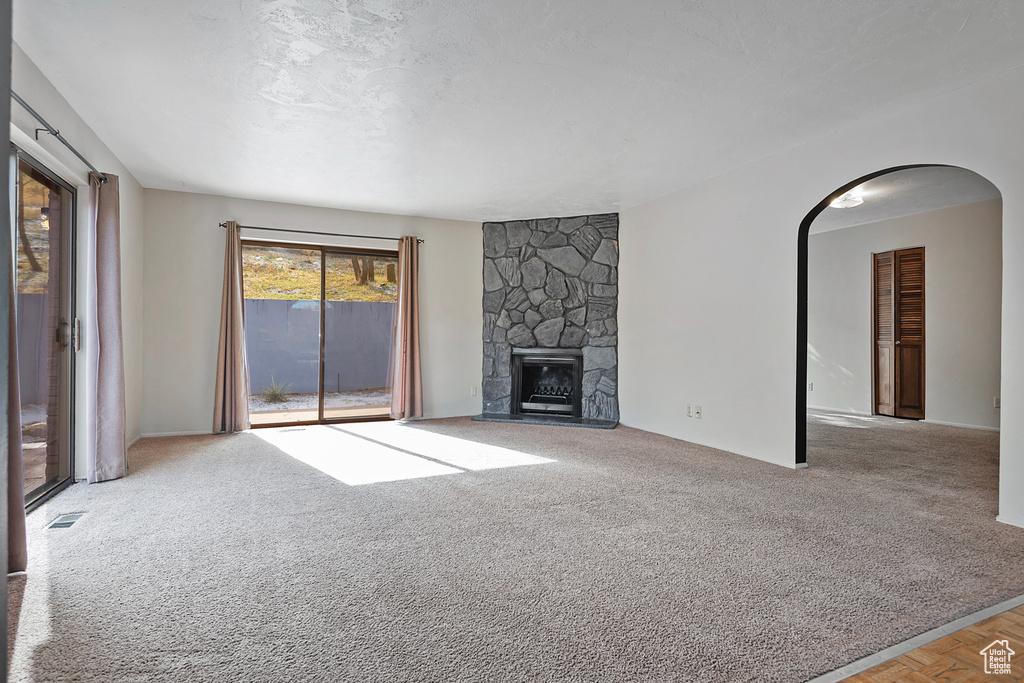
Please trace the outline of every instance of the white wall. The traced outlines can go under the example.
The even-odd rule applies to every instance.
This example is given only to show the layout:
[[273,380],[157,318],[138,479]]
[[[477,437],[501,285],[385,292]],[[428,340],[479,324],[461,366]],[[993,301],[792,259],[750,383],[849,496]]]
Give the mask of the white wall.
[[[949,164],[973,170],[994,183],[1003,196],[1003,286],[1001,388],[1000,520],[1024,526],[1024,328],[1024,143],[1019,130],[1024,110],[1024,70],[1015,70],[902,110],[868,120],[824,138],[740,168],[621,214],[620,301],[620,403],[623,423],[791,466],[795,463],[796,363],[807,355],[796,347],[797,252],[799,223],[816,204],[842,186],[872,172],[905,164]],[[685,417],[685,403],[703,404],[703,420]]]
[[871,254],[908,247],[925,246],[926,324],[926,420],[967,426],[999,428],[999,412],[992,404],[999,393],[1001,286],[1001,200],[993,199],[809,236],[808,358],[809,406],[872,414]]
[[[119,176],[120,187],[122,315],[126,393],[126,438],[130,444],[142,434],[142,405],[143,237],[143,190],[140,184],[79,116],[19,47],[15,43],[12,58],[12,88],[92,163],[102,171]],[[12,102],[11,139],[76,188],[78,192],[77,212],[79,229],[78,252],[79,261],[78,314],[81,319],[85,312],[84,262],[85,248],[84,229],[88,206],[88,168],[59,142],[49,135],[41,135],[38,143],[34,138],[34,131],[39,125],[19,104]],[[80,354],[76,379],[78,387],[85,387],[84,354]],[[85,458],[80,456],[76,462],[76,478],[85,477]],[[78,391],[78,415],[84,415],[85,391]],[[84,443],[80,437],[76,441],[76,453],[84,454]],[[77,436],[84,437],[84,430],[79,429]]]
[[[175,433],[207,433],[212,430],[214,383],[219,327],[225,234],[218,224],[229,219],[248,225],[385,236],[417,235],[426,241],[420,245],[420,309],[425,418],[478,414],[481,408],[480,396],[470,396],[470,388],[479,385],[482,359],[482,243],[480,223],[345,211],[187,193],[145,190],[145,280],[143,432],[148,435]],[[381,248],[379,241],[242,231],[248,237]]]

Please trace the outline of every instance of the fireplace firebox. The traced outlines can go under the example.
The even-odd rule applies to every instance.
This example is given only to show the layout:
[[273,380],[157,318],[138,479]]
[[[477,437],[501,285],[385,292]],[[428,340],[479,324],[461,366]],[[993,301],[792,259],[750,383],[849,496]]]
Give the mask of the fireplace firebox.
[[513,348],[511,366],[512,392],[511,411],[513,415],[532,414],[578,418],[582,416],[582,391],[583,355],[580,349]]

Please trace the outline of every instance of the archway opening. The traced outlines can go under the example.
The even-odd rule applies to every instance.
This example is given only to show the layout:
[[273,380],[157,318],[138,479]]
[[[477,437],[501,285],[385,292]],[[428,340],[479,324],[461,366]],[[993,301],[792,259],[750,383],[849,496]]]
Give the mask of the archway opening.
[[[796,404],[796,464],[805,467],[808,460],[808,412],[834,412],[837,423],[860,426],[902,417],[949,425],[998,430],[1001,236],[1001,194],[988,180],[966,169],[940,165],[908,165],[880,170],[842,185],[816,205],[800,224],[798,253],[798,312]],[[900,277],[884,259],[902,262],[917,261],[917,270]],[[905,407],[894,411],[883,398],[895,388]],[[888,323],[900,324],[901,316],[905,326],[889,329]]]

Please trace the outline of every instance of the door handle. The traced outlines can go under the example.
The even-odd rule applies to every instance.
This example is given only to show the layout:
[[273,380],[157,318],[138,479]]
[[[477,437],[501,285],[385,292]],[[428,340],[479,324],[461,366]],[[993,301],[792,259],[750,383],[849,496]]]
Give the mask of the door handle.
[[896,341],[895,342],[896,345],[900,345],[902,343],[898,340]]

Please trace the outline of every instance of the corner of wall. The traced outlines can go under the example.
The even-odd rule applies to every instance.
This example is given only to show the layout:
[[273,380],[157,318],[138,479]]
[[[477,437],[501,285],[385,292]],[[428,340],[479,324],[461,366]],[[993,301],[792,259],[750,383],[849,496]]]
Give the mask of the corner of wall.
[[[15,43],[12,48],[12,89],[53,126],[59,121],[61,134],[86,158],[101,171],[117,175],[120,180],[122,310],[122,329],[124,352],[126,422],[126,441],[135,441],[142,434],[143,300],[143,189],[140,183],[112,152],[19,46]],[[79,264],[84,263],[83,222],[88,210],[88,170],[74,154],[51,136],[44,136],[38,141],[34,140],[35,118],[15,103],[12,110],[11,138],[78,190]],[[79,270],[79,297],[85,291]],[[79,387],[84,385],[84,375],[78,374]],[[80,394],[77,409],[82,411],[82,398]]]

